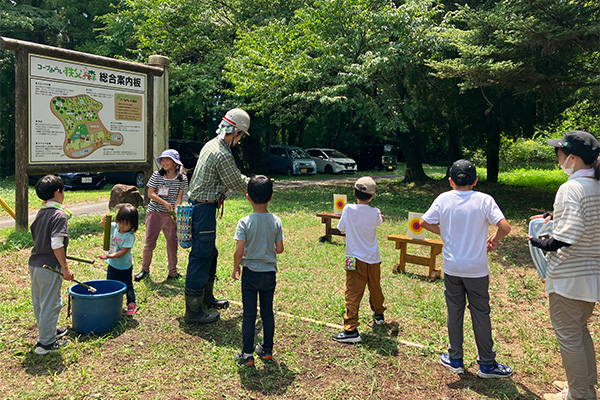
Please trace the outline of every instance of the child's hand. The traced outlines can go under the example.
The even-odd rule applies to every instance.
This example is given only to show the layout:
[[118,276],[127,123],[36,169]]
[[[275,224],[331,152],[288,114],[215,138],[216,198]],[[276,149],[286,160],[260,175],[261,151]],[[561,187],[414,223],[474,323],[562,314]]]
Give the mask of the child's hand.
[[234,266],[233,269],[232,273],[232,277],[234,280],[238,280],[240,277],[241,273],[241,269],[239,265],[238,266]]
[[73,281],[74,277],[74,274],[71,269],[67,267],[66,269],[62,268],[62,273],[64,280],[71,281]]
[[385,222],[385,218],[383,214],[380,214],[382,219],[382,222]]
[[98,258],[105,260],[108,259],[108,255],[106,254],[101,254],[97,256],[99,257]]
[[499,245],[499,241],[494,240],[491,236],[487,241],[487,250],[488,252],[497,249]]

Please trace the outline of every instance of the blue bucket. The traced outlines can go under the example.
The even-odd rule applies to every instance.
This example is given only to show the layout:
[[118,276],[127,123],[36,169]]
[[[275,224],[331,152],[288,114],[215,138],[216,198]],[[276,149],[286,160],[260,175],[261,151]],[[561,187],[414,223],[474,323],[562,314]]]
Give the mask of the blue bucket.
[[123,294],[126,290],[126,284],[122,282],[113,280],[95,280],[82,282],[98,290],[94,293],[78,283],[69,288],[69,294],[72,298],[71,309],[72,307],[72,326],[73,330],[79,333],[101,333],[109,331],[115,327],[121,319],[123,300]]

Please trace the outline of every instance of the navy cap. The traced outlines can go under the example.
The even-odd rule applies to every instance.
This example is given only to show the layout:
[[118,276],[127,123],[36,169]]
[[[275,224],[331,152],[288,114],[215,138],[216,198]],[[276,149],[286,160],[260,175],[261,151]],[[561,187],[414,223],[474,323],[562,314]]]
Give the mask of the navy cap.
[[587,132],[583,131],[574,130],[567,132],[561,139],[548,139],[547,142],[550,146],[566,150],[570,154],[578,156],[582,159],[585,164],[592,164],[597,159],[600,154],[600,144],[594,136]]
[[449,173],[450,176],[455,183],[460,186],[468,185],[473,184],[477,176],[475,167],[469,160],[461,159],[454,162],[450,168]]

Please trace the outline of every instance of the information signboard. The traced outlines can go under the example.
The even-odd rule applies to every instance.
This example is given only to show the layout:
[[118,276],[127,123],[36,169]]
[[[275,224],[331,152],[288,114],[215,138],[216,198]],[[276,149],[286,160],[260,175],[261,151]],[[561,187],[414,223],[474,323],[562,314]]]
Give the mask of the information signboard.
[[69,163],[74,161],[91,163],[100,161],[123,162],[146,162],[147,96],[147,74],[139,73],[32,54],[29,54],[29,99],[30,121],[29,160],[30,164]]

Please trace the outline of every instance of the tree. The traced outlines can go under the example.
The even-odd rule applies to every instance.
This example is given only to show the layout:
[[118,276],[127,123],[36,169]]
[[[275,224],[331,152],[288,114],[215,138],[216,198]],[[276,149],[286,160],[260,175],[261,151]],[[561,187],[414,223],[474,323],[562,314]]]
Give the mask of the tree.
[[475,9],[467,4],[458,7],[457,11],[447,14],[448,25],[453,27],[442,31],[440,35],[455,51],[455,55],[441,60],[432,60],[428,63],[436,70],[436,77],[458,79],[460,88],[465,91],[480,90],[484,121],[483,127],[487,140],[487,156],[488,180],[497,181],[499,166],[499,154],[500,134],[505,133],[515,136],[532,133],[536,126],[547,124],[559,113],[577,100],[577,93],[584,91],[598,97],[598,76],[597,72],[599,23],[600,11],[598,3],[580,0],[565,2],[542,0],[523,1],[509,0],[501,2],[484,3]]
[[[418,132],[412,132],[416,110],[421,107],[411,96],[411,90],[419,81],[426,49],[435,45],[430,39],[429,31],[433,27],[437,10],[431,2],[409,1],[397,6],[393,3],[370,0],[322,0],[297,11],[292,20],[276,20],[265,26],[242,35],[236,45],[236,52],[226,65],[227,77],[234,87],[232,94],[245,99],[261,114],[271,116],[270,121],[281,130],[313,123],[323,123],[335,115],[346,117],[346,132],[352,132],[352,143],[382,141],[400,142],[407,160],[417,179],[425,179],[418,148],[415,144]],[[301,136],[289,138],[302,145]]]

